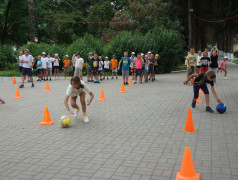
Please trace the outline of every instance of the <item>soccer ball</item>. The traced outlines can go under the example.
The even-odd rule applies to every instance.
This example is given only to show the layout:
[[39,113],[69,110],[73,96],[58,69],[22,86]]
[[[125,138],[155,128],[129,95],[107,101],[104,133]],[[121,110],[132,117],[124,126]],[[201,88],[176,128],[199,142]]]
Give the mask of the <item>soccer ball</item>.
[[221,114],[222,114],[226,111],[227,107],[225,104],[220,103],[220,104],[217,105],[216,110]]
[[71,123],[71,120],[69,116],[65,115],[66,116],[62,116],[59,121],[60,126],[64,128],[68,127]]

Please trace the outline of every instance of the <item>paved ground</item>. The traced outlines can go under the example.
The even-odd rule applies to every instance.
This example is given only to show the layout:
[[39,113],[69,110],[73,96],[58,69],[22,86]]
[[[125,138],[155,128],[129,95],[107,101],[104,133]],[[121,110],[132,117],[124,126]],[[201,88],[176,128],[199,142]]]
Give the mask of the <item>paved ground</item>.
[[[85,179],[100,180],[110,179],[117,180],[148,180],[160,180],[175,179],[176,174],[180,169],[185,146],[190,146],[196,172],[201,173],[201,180],[238,180],[238,174],[238,70],[236,65],[228,64],[229,75],[227,80],[223,80],[223,75],[219,74],[215,87],[220,98],[228,107],[227,113],[221,115],[217,113],[211,114],[205,112],[204,95],[201,96],[202,104],[198,104],[196,109],[192,109],[194,124],[197,133],[183,133],[188,109],[193,95],[191,86],[185,86],[181,83],[185,80],[185,73],[164,74],[156,76],[157,82],[130,87],[126,87],[128,93],[120,95],[121,77],[117,80],[105,80],[100,84],[89,83],[89,86],[95,94],[95,98],[93,102],[88,108],[89,123],[83,123],[82,117],[78,120],[72,120],[72,126],[64,129],[59,127],[58,121],[61,116],[67,113],[63,104],[66,88],[69,83],[66,79],[49,82],[52,92],[44,92],[45,82],[35,83],[35,89],[30,88],[30,83],[26,84],[24,89],[20,89],[21,99],[13,99],[16,85],[12,85],[8,78],[4,78],[0,85],[1,97],[7,101],[5,105],[0,104],[1,123],[0,130],[0,180],[11,179],[55,179],[87,180]],[[41,126],[37,124],[42,121],[45,106],[49,107],[51,119],[57,122],[50,126]],[[108,101],[102,102],[96,101],[99,97],[101,88],[104,88],[105,95]],[[211,106],[214,110],[217,103],[211,95]],[[18,84],[21,79],[17,78]]]

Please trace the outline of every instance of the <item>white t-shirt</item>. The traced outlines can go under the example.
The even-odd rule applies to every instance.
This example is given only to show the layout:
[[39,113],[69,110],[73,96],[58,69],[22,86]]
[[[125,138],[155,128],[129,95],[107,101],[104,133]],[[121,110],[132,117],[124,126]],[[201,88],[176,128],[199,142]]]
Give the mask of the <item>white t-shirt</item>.
[[46,61],[47,63],[47,58],[45,57],[46,58],[42,57],[41,56],[42,65],[42,69],[46,69],[47,66]]
[[81,80],[81,84],[84,85],[84,88],[77,89],[73,88],[71,84],[69,85],[67,89],[66,94],[67,95],[71,97],[77,96],[78,95],[83,92],[85,92],[90,93],[91,91],[87,85]]
[[22,67],[26,68],[30,68],[30,66],[32,66],[34,60],[33,56],[29,54],[28,56],[24,55],[22,55],[22,60],[24,61],[28,61],[28,63],[22,63]]
[[202,57],[202,56],[197,55],[197,61],[196,59],[197,63],[196,65],[198,66],[201,66],[201,61],[199,64],[199,62]]
[[104,65],[103,61],[99,61],[99,66],[98,70],[103,70],[103,63]]
[[49,57],[45,58],[48,60],[45,62],[48,62],[48,68],[52,68],[52,61],[54,61],[54,58]]
[[110,61],[104,61],[104,68],[109,69]]
[[21,63],[22,57],[22,56],[19,56],[19,66],[22,67],[24,65]]
[[76,58],[75,61],[75,67],[78,68],[82,68],[84,62],[83,58]]
[[53,61],[55,61],[54,64],[54,66],[59,66],[59,62],[58,58],[54,58]]

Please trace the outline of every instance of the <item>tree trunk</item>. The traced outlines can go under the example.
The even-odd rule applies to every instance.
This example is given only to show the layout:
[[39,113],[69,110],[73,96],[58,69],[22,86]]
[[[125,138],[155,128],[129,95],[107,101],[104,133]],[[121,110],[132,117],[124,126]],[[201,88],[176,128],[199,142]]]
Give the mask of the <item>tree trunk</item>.
[[33,42],[34,42],[35,35],[35,31],[34,24],[35,24],[34,20],[33,16],[34,18],[34,0],[28,0],[28,4],[29,20],[30,25],[29,27],[30,41]]
[[193,9],[193,0],[188,0],[188,19],[189,35],[189,48],[195,48],[195,44],[194,31],[194,25],[195,27],[194,19],[192,15],[193,12],[190,12],[190,9]]
[[9,0],[7,6],[7,8],[5,14],[5,20],[2,33],[1,38],[2,43],[4,46],[5,42],[5,41],[7,37],[7,33],[8,35],[7,31],[8,27],[7,22],[8,24],[8,18],[10,10],[12,4],[12,0]]

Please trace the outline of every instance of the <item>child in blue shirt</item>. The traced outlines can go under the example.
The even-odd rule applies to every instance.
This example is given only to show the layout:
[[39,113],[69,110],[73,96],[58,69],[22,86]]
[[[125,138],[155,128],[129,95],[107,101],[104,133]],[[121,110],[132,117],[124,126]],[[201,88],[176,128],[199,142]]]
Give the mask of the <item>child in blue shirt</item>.
[[42,75],[42,70],[41,72],[42,66],[41,56],[38,56],[38,59],[36,67],[37,67],[37,72],[38,80],[36,81],[41,81]]
[[124,53],[124,57],[122,57],[119,63],[118,70],[120,69],[121,62],[122,64],[122,72],[123,80],[125,85],[128,85],[129,69],[130,62],[130,58],[128,57],[128,53],[126,50]]

